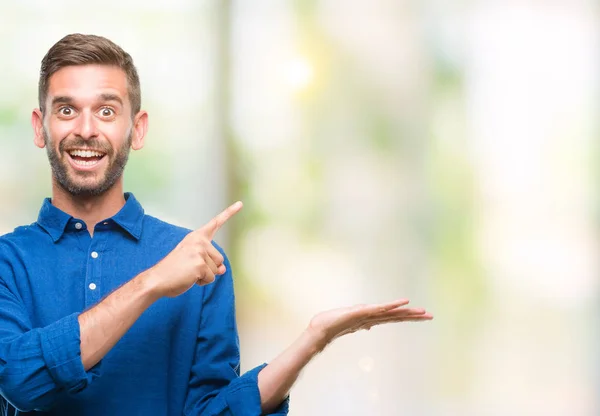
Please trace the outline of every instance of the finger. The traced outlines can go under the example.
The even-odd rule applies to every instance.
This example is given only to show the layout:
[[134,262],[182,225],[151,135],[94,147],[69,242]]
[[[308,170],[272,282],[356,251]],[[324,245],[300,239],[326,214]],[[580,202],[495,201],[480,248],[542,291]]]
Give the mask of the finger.
[[406,299],[402,298],[403,299],[398,299],[391,302],[379,305],[378,304],[378,309],[382,312],[383,312],[395,309],[408,304],[410,300]]
[[208,279],[202,278],[197,280],[195,284],[201,287],[212,283],[213,281],[214,283],[215,278],[213,277],[212,279]]
[[205,271],[202,276],[199,276],[196,283],[197,285],[201,286],[212,283],[215,279],[215,274],[209,269],[211,268],[206,267]]
[[215,263],[211,257],[209,256],[208,255],[205,259],[205,262],[208,267],[213,274],[214,275],[218,274],[218,272],[219,266],[215,264]]
[[381,314],[377,314],[367,317],[367,319],[389,319],[409,317],[417,317],[427,315],[427,313],[424,309],[420,308],[400,308],[395,310],[394,310]]
[[210,247],[207,251],[207,253],[210,258],[214,263],[217,268],[215,274],[216,275],[222,275],[227,271],[226,266],[222,263],[224,263],[224,258],[222,254],[211,244],[210,243]]
[[348,328],[339,334],[338,336],[341,336],[359,331],[360,330],[370,330],[372,327],[385,324],[389,324],[405,322],[423,322],[434,319],[431,314],[425,313],[426,314],[414,315],[399,316],[383,317],[372,317],[367,319],[363,319],[361,322]]
[[242,201],[237,201],[226,209],[216,216],[204,226],[200,228],[200,231],[204,233],[209,239],[212,239],[218,230],[232,217],[238,212],[240,211],[243,206]]
[[399,317],[383,319],[372,319],[361,323],[346,330],[339,336],[356,332],[360,330],[369,330],[373,327],[386,324],[391,324],[405,322],[425,322],[434,318],[430,315],[423,315],[419,316],[413,316]]
[[419,310],[415,311],[404,311],[400,314],[397,313],[393,315],[374,315],[363,319],[356,324],[356,326],[377,325],[382,323],[386,323],[401,322],[408,320],[429,320],[433,319],[433,316],[423,310]]
[[218,266],[222,265],[224,261],[224,257],[218,249],[211,243],[209,243],[207,248],[206,252],[216,265]]
[[368,326],[370,327],[390,323],[395,323],[411,321],[416,322],[432,320],[434,316],[426,312],[425,314],[415,315],[398,316],[381,318],[373,318],[366,320],[359,325],[362,327]]
[[390,323],[394,323],[412,321],[425,321],[433,319],[433,316],[423,311],[419,311],[400,315],[384,316],[375,316],[364,319],[356,325],[360,329],[366,329],[378,325]]
[[223,264],[218,264],[213,260],[210,257],[206,262],[212,272],[215,276],[219,276],[225,274],[226,270],[227,270],[225,265]]
[[392,316],[413,315],[418,315],[426,313],[426,310],[423,308],[412,308],[398,307],[400,308],[393,309],[379,314],[379,316]]
[[398,299],[391,302],[380,304],[362,304],[351,307],[352,312],[357,316],[366,316],[371,315],[377,313],[384,313],[390,310],[398,308],[405,305],[409,303],[409,299]]

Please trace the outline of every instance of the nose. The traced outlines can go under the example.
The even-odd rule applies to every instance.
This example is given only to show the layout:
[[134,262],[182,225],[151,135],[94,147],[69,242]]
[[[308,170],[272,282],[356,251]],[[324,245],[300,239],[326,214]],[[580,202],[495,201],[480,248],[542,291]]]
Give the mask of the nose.
[[98,136],[98,132],[94,117],[90,111],[83,111],[77,118],[77,122],[74,133],[84,139],[88,139],[93,138]]

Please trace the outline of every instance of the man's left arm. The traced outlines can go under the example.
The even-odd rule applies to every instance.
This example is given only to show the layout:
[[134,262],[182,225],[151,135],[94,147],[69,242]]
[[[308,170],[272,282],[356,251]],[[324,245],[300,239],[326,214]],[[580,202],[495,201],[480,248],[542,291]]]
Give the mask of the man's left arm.
[[341,336],[361,330],[368,330],[372,327],[377,325],[410,321],[425,321],[430,320],[434,317],[422,308],[410,308],[404,307],[410,302],[406,299],[400,299],[388,303],[350,306],[322,312],[316,315],[294,343],[261,370],[258,376],[258,386],[260,393],[262,410],[267,412],[276,407],[279,402],[286,396],[304,367],[319,353],[328,345]]
[[335,309],[317,314],[297,339],[283,352],[267,365],[260,366],[239,377],[239,348],[235,315],[233,284],[230,264],[224,254],[227,272],[205,288],[205,296],[202,314],[202,322],[197,341],[196,352],[185,410],[185,415],[233,416],[286,415],[288,411],[288,394],[303,368],[328,345],[341,336],[361,330],[367,330],[376,325],[409,321],[426,321],[434,318],[422,308],[407,308],[408,299],[401,299],[382,304],[357,305]]
[[226,271],[223,275],[217,277],[213,283],[205,286],[200,326],[197,337],[195,355],[188,386],[188,390],[183,413],[188,416],[256,416],[262,414],[274,416],[285,416],[288,412],[288,401],[282,397],[271,409],[269,413],[265,413],[261,404],[261,396],[258,383],[259,374],[263,371],[264,364],[249,371],[240,376],[240,353],[236,320],[233,281],[230,263],[224,253],[219,247],[219,251],[223,254]]

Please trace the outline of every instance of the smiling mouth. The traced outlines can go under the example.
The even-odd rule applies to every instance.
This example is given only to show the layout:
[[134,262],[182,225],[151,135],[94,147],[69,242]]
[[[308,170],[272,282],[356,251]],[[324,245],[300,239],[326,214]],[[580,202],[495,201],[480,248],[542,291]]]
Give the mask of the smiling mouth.
[[96,165],[105,157],[105,153],[93,150],[75,149],[67,152],[74,163],[78,166],[89,168]]

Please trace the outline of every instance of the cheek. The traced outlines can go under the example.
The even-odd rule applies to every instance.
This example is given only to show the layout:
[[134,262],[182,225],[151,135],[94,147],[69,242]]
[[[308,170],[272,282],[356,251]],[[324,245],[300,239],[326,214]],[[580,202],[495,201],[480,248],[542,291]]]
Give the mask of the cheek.
[[61,141],[65,138],[71,135],[71,132],[73,129],[72,123],[62,122],[58,123],[50,123],[47,127],[47,133],[54,142],[57,143]]
[[113,148],[120,148],[123,144],[128,138],[130,134],[131,130],[130,125],[123,123],[116,123],[112,124],[109,124],[103,127],[100,131],[101,135],[109,142]]

